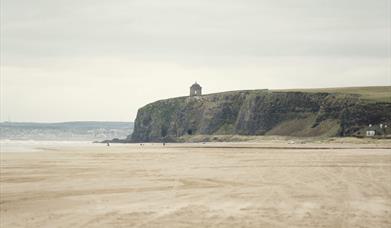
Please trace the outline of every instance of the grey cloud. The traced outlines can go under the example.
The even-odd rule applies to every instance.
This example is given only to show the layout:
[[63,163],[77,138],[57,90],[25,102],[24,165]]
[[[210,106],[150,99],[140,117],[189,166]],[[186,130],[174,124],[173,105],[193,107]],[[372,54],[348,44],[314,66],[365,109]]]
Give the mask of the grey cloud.
[[185,55],[205,57],[222,56],[244,57],[250,56],[371,56],[388,57],[390,27],[387,25],[389,17],[386,0],[370,1],[352,1],[348,0],[336,1],[238,1],[113,1],[39,1],[5,0],[5,14],[3,34],[6,46],[4,50],[10,61],[16,61],[20,58],[41,57],[119,54],[130,56],[169,56],[180,59]]
[[[187,94],[188,85],[198,79],[208,93],[236,89],[312,87],[382,85],[391,83],[390,69],[391,51],[390,0],[384,0],[191,0],[33,0],[1,0],[1,103],[5,104],[0,113],[0,118],[10,115],[20,120],[49,120],[94,119],[128,120],[133,118],[138,107],[157,99]],[[128,100],[129,104],[124,105],[123,100],[118,97]],[[112,107],[109,112],[104,113],[107,106]],[[56,108],[43,111],[48,106]],[[79,112],[69,112],[76,107]]]

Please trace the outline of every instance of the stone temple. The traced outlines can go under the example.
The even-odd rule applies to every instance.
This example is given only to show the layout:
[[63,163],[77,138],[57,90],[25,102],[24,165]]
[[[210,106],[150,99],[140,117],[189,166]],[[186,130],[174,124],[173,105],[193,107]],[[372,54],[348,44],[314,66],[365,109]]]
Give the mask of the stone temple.
[[196,81],[190,88],[190,96],[198,96],[202,95],[202,88]]

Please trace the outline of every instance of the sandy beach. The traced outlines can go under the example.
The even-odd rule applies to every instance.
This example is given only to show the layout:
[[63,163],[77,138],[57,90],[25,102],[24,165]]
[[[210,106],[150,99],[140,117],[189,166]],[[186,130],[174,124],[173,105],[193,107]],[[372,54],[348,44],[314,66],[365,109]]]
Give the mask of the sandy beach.
[[1,152],[0,200],[1,218],[1,227],[203,227],[391,227],[391,142],[354,143],[350,142],[310,143],[268,142],[254,143],[220,143],[168,144],[164,147],[160,144],[146,144],[142,146],[135,144],[106,146],[101,144],[41,147],[29,152]]

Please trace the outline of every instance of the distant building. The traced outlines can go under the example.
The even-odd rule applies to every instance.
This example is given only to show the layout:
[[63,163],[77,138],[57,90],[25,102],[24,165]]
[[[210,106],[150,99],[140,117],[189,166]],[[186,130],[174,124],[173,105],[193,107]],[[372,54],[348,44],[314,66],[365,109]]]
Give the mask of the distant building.
[[190,88],[190,96],[198,96],[202,95],[202,88],[196,81]]
[[370,124],[369,125],[365,130],[365,134],[367,137],[382,136],[382,135],[385,136],[387,135],[387,128],[388,126],[382,123],[378,125],[374,125]]

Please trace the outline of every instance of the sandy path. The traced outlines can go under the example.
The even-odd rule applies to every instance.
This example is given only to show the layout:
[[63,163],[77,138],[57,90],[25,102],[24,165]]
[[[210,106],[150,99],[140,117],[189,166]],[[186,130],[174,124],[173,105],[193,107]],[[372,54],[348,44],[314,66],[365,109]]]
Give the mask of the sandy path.
[[237,144],[206,145],[198,144],[189,147],[181,145],[174,146],[147,145],[143,147],[136,145],[76,147],[60,148],[27,153],[1,153],[0,193],[1,227],[391,227],[391,150],[386,145],[378,148],[374,145],[315,145],[307,144],[301,148],[290,148],[296,145],[285,145],[275,149],[273,145],[247,145],[243,148]]

